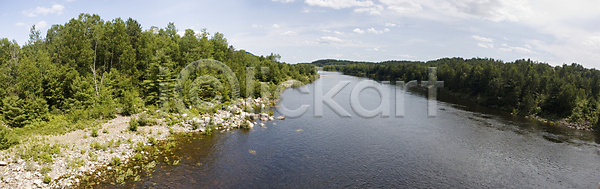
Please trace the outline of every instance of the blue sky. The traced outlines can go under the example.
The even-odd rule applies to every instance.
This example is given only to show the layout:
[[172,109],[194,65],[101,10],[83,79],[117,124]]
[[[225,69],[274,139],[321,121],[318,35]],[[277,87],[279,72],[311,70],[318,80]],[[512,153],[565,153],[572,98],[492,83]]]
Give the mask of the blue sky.
[[600,68],[600,1],[594,0],[553,1],[545,0],[370,0],[275,0],[253,1],[231,0],[207,1],[160,1],[58,0],[54,1],[39,0],[35,1],[1,1],[0,38],[16,39],[21,45],[27,41],[30,26],[34,24],[44,33],[52,24],[62,24],[82,13],[98,14],[105,20],[131,17],[139,21],[146,30],[152,26],[165,27],[168,22],[174,22],[181,34],[188,28],[195,30],[207,29],[209,33],[219,32],[224,34],[230,44],[239,49],[244,49],[257,55],[280,54],[283,61],[290,63],[307,62],[325,58],[374,61],[393,60],[430,60],[445,57],[487,57],[509,61],[521,58],[527,58],[556,65],[575,62],[588,67]]

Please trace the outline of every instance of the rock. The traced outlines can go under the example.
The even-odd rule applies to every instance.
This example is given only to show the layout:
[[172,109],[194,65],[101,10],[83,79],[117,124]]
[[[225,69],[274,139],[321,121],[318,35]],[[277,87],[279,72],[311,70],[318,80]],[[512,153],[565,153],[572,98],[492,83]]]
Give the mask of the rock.
[[0,161],[0,166],[7,166],[8,164],[8,163],[4,161]]
[[282,115],[275,118],[276,119],[281,120],[285,120],[285,115]]
[[260,116],[261,120],[263,118],[268,118],[268,114],[265,113],[261,113]]
[[261,122],[259,125],[262,127],[266,126],[265,125],[265,124]]
[[185,119],[186,119],[188,115],[186,114],[182,114],[182,118]]
[[249,114],[248,115],[251,120],[254,120],[259,119],[257,118],[259,117],[254,114],[251,113]]
[[36,179],[33,181],[34,185],[35,185],[39,187],[43,186],[42,185],[42,180],[38,179]]

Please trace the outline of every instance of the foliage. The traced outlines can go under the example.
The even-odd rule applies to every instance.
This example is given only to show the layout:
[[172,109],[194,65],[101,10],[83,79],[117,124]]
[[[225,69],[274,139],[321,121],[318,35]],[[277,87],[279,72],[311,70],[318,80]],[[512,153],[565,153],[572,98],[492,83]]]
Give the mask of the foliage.
[[34,161],[49,163],[53,162],[53,156],[60,154],[60,150],[61,146],[60,145],[40,144],[33,144],[28,147],[29,148],[23,149],[22,148],[21,153],[20,155],[21,159],[30,159]]
[[[233,72],[234,76],[226,77],[221,71],[210,69],[201,69],[191,74],[190,81],[185,81],[183,94],[188,98],[194,78],[214,77],[211,83],[199,83],[193,87],[192,94],[198,94],[197,100],[207,101],[216,99],[215,103],[223,103],[229,101],[238,94],[244,97],[261,95],[259,90],[245,90],[256,88],[261,81],[273,87],[291,78],[305,83],[313,81],[317,71],[310,64],[293,65],[279,62],[280,55],[256,56],[243,50],[237,50],[229,44],[223,34],[216,32],[211,34],[204,28],[200,34],[188,28],[183,35],[177,34],[177,29],[173,23],[169,23],[163,28],[153,27],[143,30],[141,25],[133,18],[104,20],[99,15],[81,14],[65,23],[51,26],[43,37],[35,26],[31,27],[29,41],[21,46],[12,40],[0,37],[0,108],[1,120],[20,136],[31,136],[37,134],[58,134],[77,129],[86,129],[93,120],[114,118],[116,114],[131,115],[143,111],[145,105],[157,107],[161,112],[176,112],[174,92],[175,82],[183,69],[192,62],[203,59],[211,59],[221,62]],[[253,67],[257,69],[268,68],[267,72],[258,72],[246,75],[246,67]],[[239,81],[239,90],[232,89],[231,78]],[[149,120],[139,119],[141,125],[154,124]],[[186,108],[193,104],[188,99],[183,99]],[[222,87],[217,87],[216,83],[221,83]],[[221,95],[221,100],[215,97]]]
[[416,80],[423,81],[427,80],[428,67],[437,67],[437,79],[445,82],[441,90],[467,97],[485,105],[499,108],[506,111],[522,115],[536,115],[557,119],[564,118],[572,122],[579,122],[588,121],[592,123],[598,123],[600,108],[598,103],[600,98],[600,71],[595,69],[588,69],[578,64],[555,66],[529,60],[522,59],[506,63],[498,60],[479,58],[466,59],[458,58],[443,58],[426,62],[400,61],[391,61],[376,63],[342,61],[328,60],[315,61],[315,65],[322,65],[324,70],[333,71],[339,71],[345,74],[372,78],[381,81],[406,81]]
[[129,123],[129,127],[128,127],[130,131],[135,131],[133,132],[137,131],[138,127],[139,125],[140,127],[138,120],[136,118],[132,117],[131,116]]
[[19,139],[18,136],[13,133],[10,129],[3,126],[0,126],[0,150],[8,149],[10,147],[19,143]]
[[98,136],[98,132],[96,128],[93,128],[91,134],[92,137],[97,137]]
[[111,159],[110,164],[112,166],[119,166],[121,163],[121,161],[119,157],[115,156]]

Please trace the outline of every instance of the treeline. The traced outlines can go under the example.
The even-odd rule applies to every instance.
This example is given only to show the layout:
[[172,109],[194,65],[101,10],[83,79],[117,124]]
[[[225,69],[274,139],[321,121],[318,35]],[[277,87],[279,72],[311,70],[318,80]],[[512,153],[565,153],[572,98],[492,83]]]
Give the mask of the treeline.
[[[151,27],[144,30],[138,22],[131,18],[124,20],[118,18],[105,22],[99,15],[81,14],[62,25],[54,25],[48,29],[44,38],[34,26],[30,29],[29,41],[21,46],[14,41],[4,38],[0,40],[0,106],[1,120],[10,127],[36,127],[57,119],[67,119],[59,122],[66,125],[82,120],[114,118],[116,114],[132,115],[146,106],[157,107],[161,100],[169,99],[169,96],[160,96],[161,87],[171,88],[180,71],[191,62],[201,59],[213,59],[224,63],[234,72],[240,85],[240,96],[246,98],[246,67],[254,67],[258,70],[262,67],[269,67],[268,73],[256,71],[253,82],[267,82],[271,88],[289,79],[294,79],[304,82],[312,81],[316,72],[312,65],[292,65],[279,62],[280,55],[256,56],[229,45],[223,34],[217,32],[211,35],[205,30],[197,33],[188,28],[181,37],[173,23],[169,23],[165,28]],[[216,91],[210,85],[203,85],[199,91],[201,98],[209,98],[220,92],[226,101],[230,100],[231,95],[229,90]],[[195,76],[208,74],[218,78],[225,88],[229,87],[228,81],[215,70],[200,70]],[[191,81],[186,83],[186,87],[190,85]]]
[[400,61],[396,62],[366,63],[356,63],[348,64],[346,60],[341,64],[336,64],[330,61],[324,66],[324,70],[331,71],[339,71],[345,74],[366,77],[381,81],[405,81],[416,80],[423,81],[427,80],[428,67],[437,67],[437,79],[445,82],[442,90],[454,94],[466,96],[484,105],[494,107],[517,114],[530,116],[534,115],[554,119],[565,119],[569,122],[578,123],[588,123],[587,125],[597,125],[600,114],[600,71],[595,69],[588,69],[578,64],[565,65],[553,67],[548,64],[524,59],[506,63],[498,60],[479,58],[466,59],[460,58],[444,58],[436,60],[423,62]]

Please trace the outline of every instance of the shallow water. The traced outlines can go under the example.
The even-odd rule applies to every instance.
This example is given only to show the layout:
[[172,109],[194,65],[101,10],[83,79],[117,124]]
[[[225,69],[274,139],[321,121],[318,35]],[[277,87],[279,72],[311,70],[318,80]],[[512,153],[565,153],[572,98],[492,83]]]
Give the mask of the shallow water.
[[[213,136],[195,135],[197,139],[182,143],[174,153],[182,159],[177,166],[159,164],[151,177],[142,177],[141,181],[129,181],[122,187],[193,188],[345,188],[349,187],[428,188],[480,188],[484,187],[503,188],[597,188],[600,181],[600,136],[596,133],[574,130],[546,124],[474,104],[467,101],[439,94],[437,106],[437,118],[427,117],[427,98],[419,92],[405,93],[405,114],[404,118],[389,117],[361,118],[353,112],[349,102],[350,93],[353,86],[366,79],[342,75],[332,72],[321,72],[323,85],[324,94],[340,81],[351,81],[334,99],[353,117],[343,119],[325,105],[323,117],[314,117],[313,94],[303,94],[290,89],[286,90],[280,103],[291,110],[310,103],[311,107],[302,117],[267,122],[265,127],[257,126],[250,130],[235,130],[223,132],[213,132]],[[367,109],[374,109],[379,105],[380,95],[373,90],[367,89],[360,94],[361,104]],[[308,84],[309,91],[314,92],[314,84]],[[100,186],[113,189],[114,185],[105,184]],[[392,85],[384,85],[392,90]]]

